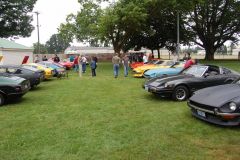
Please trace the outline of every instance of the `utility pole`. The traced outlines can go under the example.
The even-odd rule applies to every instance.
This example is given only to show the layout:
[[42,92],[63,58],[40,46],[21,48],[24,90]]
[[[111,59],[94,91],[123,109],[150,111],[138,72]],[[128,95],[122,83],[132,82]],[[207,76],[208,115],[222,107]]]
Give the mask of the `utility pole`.
[[179,48],[180,50],[179,39],[180,39],[179,36],[180,38],[179,33],[179,12],[177,12],[177,44],[176,53],[178,57],[179,60]]
[[38,17],[39,13],[37,10],[36,12],[34,12],[37,16],[37,26],[38,40],[38,52],[36,53],[40,54],[40,41],[39,28],[39,21]]

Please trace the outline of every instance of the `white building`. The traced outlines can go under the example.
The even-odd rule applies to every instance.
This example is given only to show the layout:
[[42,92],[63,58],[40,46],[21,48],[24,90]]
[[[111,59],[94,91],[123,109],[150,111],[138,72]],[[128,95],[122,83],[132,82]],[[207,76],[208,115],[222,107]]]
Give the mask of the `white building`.
[[0,38],[0,64],[2,65],[11,64],[9,65],[14,64],[19,65],[23,63],[24,58],[27,59],[27,63],[29,63],[33,62],[33,49],[17,43]]

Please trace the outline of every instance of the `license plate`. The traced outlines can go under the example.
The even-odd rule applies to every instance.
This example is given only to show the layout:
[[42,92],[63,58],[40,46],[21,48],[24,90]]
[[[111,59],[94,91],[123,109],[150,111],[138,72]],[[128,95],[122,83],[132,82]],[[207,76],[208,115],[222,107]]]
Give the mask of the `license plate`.
[[148,91],[150,89],[146,86],[145,85],[145,90]]
[[206,116],[205,112],[197,110],[197,114],[203,117],[207,117]]

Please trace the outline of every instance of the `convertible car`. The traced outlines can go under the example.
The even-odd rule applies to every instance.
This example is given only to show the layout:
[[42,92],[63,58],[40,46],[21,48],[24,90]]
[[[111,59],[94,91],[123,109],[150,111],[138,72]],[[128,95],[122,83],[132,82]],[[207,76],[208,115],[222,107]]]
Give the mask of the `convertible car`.
[[161,77],[151,79],[145,82],[143,86],[145,90],[154,94],[160,95],[166,97],[164,96],[169,96],[173,98],[175,100],[181,101],[185,100],[195,91],[203,88],[220,85],[231,83],[240,77],[240,74],[236,72],[226,68],[212,65],[194,65],[189,68],[185,70],[183,70],[180,74],[171,76]]
[[171,60],[161,60],[156,64],[146,64],[142,66],[138,67],[133,70],[133,76],[136,77],[143,77],[143,74],[147,71],[151,69],[162,68],[169,68],[175,64],[175,62]]
[[191,109],[192,115],[202,120],[212,123],[225,126],[233,126],[240,125],[240,79],[239,79],[232,84],[222,85],[203,89],[196,92],[194,94],[188,101],[188,105]]
[[12,76],[0,76],[0,106],[4,104],[6,100],[10,99],[19,98],[23,96],[30,88],[30,82],[27,80],[23,78]]
[[30,81],[31,88],[32,88],[36,86],[40,83],[41,79],[41,75],[37,72],[35,72],[31,70],[24,68],[20,67],[22,66],[12,65],[0,65],[0,75],[11,75],[20,77],[26,79]]
[[23,64],[23,66],[27,66],[33,68],[39,69],[40,70],[44,70],[45,73],[44,78],[45,79],[47,79],[52,78],[55,73],[55,70],[51,68],[47,68],[46,66],[36,63],[29,63],[27,64]]
[[57,64],[54,62],[44,61],[42,61],[38,63],[46,67],[51,68],[55,70],[55,74],[52,75],[55,77],[60,77],[66,75],[66,71],[64,67],[65,66],[60,65],[62,64]]
[[69,69],[73,68],[74,64],[73,62],[66,61],[62,61],[58,63],[62,65],[65,67],[66,67],[67,70],[71,70]]
[[152,78],[153,78],[161,76],[170,75],[175,75],[181,72],[183,69],[184,62],[178,62],[176,63],[172,66],[169,68],[163,68],[151,69],[147,71],[144,73],[144,77],[149,79]]
[[[134,62],[130,64],[130,68],[132,68],[133,69],[144,65],[144,63],[142,62]],[[145,65],[148,64],[156,64],[161,60],[157,58],[155,58],[153,59],[145,64]]]

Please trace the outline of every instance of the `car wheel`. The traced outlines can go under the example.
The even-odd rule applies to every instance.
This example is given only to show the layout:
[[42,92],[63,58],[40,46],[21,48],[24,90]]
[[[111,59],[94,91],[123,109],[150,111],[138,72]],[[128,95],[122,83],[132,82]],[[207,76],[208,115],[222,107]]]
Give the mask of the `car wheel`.
[[173,99],[178,101],[182,101],[186,100],[189,96],[189,91],[187,87],[183,86],[177,86],[174,90],[172,97]]
[[0,95],[0,106],[2,106],[4,104],[5,100],[4,96],[1,94]]

